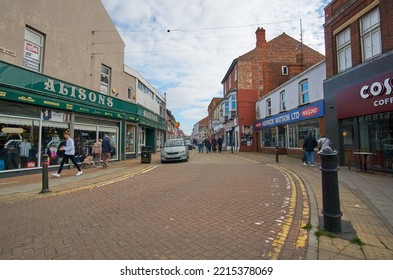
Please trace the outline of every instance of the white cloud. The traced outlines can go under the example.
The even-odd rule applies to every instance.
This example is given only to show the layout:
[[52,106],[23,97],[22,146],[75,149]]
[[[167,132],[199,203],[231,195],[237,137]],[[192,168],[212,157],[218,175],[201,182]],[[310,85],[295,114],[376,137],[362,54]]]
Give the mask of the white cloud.
[[240,1],[218,0],[192,0],[187,1],[169,0],[101,0],[118,29],[126,44],[125,64],[137,70],[162,93],[167,92],[168,107],[172,112],[184,131],[190,133],[193,125],[207,115],[207,106],[212,98],[222,96],[222,87],[221,82],[232,61],[255,47],[255,32],[258,27],[264,27],[268,41],[284,32],[300,41],[300,19],[302,19],[303,34],[303,43],[324,54],[323,9],[327,1],[303,0],[283,0],[279,1],[263,0],[246,0]]

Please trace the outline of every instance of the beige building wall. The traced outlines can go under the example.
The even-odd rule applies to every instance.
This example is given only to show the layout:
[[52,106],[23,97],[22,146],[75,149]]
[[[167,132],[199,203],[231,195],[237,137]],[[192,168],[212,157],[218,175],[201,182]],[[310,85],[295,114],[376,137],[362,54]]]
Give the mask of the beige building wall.
[[23,67],[24,43],[26,27],[32,28],[45,36],[42,73],[95,91],[100,92],[101,68],[102,63],[111,69],[111,80],[109,94],[113,95],[112,88],[116,89],[115,93],[119,93],[117,97],[127,101],[127,86],[134,88],[133,81],[123,72],[124,58],[124,49],[125,45],[100,0],[0,0],[1,13],[0,22],[0,51],[0,60]]

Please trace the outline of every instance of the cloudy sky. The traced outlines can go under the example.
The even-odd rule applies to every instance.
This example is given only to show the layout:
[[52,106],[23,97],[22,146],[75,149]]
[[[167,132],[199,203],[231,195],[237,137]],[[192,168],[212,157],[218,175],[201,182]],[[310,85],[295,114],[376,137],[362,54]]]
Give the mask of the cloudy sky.
[[240,1],[230,0],[101,0],[126,44],[125,53],[125,64],[136,70],[162,94],[167,93],[167,107],[181,124],[180,128],[187,134],[191,134],[193,126],[207,115],[207,107],[213,97],[223,97],[223,91],[221,82],[233,60],[253,49],[256,43],[255,32],[258,27],[264,27],[268,41],[285,32],[287,34],[300,41],[301,34],[306,45],[324,54],[324,36],[323,32],[324,14],[323,9],[331,0],[244,0]]

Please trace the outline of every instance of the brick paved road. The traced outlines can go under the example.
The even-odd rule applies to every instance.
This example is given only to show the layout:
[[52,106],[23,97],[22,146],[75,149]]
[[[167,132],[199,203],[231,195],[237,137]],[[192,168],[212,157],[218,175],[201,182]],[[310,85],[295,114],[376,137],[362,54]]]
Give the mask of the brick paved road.
[[50,196],[40,199],[25,200],[10,204],[0,204],[0,259],[223,259],[305,259],[306,242],[305,231],[299,228],[309,217],[303,206],[308,204],[303,199],[304,194],[295,178],[291,174],[267,164],[229,154],[199,154],[194,151],[188,163],[175,163],[160,165],[148,172],[113,184]]

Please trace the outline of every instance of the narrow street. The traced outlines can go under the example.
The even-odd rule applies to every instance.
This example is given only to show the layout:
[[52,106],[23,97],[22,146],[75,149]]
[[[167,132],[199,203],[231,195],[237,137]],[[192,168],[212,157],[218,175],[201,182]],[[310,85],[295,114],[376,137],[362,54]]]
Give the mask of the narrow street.
[[217,154],[219,153],[200,154],[194,149],[188,163],[152,164],[150,171],[118,182],[88,189],[84,188],[59,195],[10,203],[0,203],[0,259],[116,259],[152,260],[157,259],[201,260],[254,259],[304,259],[306,254],[306,231],[300,228],[308,221],[308,203],[299,182],[294,175],[271,165],[259,162],[245,155]]

